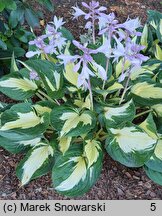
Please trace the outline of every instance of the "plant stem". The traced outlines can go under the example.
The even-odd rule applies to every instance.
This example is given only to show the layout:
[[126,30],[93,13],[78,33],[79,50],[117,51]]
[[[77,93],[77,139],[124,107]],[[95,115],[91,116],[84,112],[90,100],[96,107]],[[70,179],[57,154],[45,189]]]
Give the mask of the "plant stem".
[[108,137],[108,134],[105,135],[98,140],[103,141]]
[[50,101],[55,103],[60,106],[60,103],[56,100],[54,100],[47,95],[47,94],[40,90],[38,90],[38,92],[48,99]]
[[[109,58],[107,58],[106,67],[106,73],[108,73],[109,63]],[[106,81],[104,79],[102,89],[104,90],[105,85]]]
[[93,16],[95,16],[93,12],[92,24],[92,28],[93,34],[92,32],[93,36],[93,44],[96,44],[95,33],[95,17]]
[[152,109],[151,109],[144,111],[136,115],[135,118],[139,117],[145,114],[152,112]]
[[131,73],[129,72],[127,81],[126,82],[126,86],[125,84],[124,90],[121,97],[119,104],[120,105],[123,101],[125,95],[127,91],[127,87],[128,87]]
[[35,93],[37,94],[35,95],[43,101],[45,100],[39,93]]
[[91,108],[93,111],[93,96],[91,86],[90,79],[88,79],[89,90],[90,94]]

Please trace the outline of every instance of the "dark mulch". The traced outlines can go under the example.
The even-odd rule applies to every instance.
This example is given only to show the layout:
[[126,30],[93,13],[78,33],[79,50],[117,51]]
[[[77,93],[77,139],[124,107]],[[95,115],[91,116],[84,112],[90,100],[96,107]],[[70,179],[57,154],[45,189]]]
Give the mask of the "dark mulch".
[[[127,168],[120,164],[114,161],[107,155],[105,155],[103,167],[101,175],[97,182],[90,191],[83,196],[76,198],[79,199],[98,199],[102,200],[117,199],[162,199],[162,187],[155,184],[146,176],[142,168],[135,169]],[[12,155],[4,150],[0,148],[0,199],[22,199],[20,200],[28,199],[32,200],[37,199],[70,199],[56,193],[52,187],[52,184],[50,174],[44,176],[36,180],[31,181],[28,185],[24,187],[20,187],[20,183],[15,174],[15,169],[17,164],[23,156],[21,155]],[[142,22],[146,21],[146,11],[149,9],[154,9],[162,11],[162,5],[160,0],[108,0],[100,0],[99,2],[103,5],[108,7],[108,11],[111,12],[111,11],[115,12],[118,17],[120,21],[124,21],[127,17],[127,16],[134,17],[138,16],[141,17]],[[70,0],[54,0],[56,7],[55,14],[62,17],[63,16],[66,21],[66,25],[73,33],[76,37],[83,32],[83,20],[79,18],[79,23],[72,21],[71,16],[72,11],[70,7],[78,3],[79,6],[82,1]],[[46,22],[50,21],[54,15],[44,11],[46,18]],[[4,101],[4,97],[0,96],[0,101]],[[82,27],[80,31],[78,27]]]

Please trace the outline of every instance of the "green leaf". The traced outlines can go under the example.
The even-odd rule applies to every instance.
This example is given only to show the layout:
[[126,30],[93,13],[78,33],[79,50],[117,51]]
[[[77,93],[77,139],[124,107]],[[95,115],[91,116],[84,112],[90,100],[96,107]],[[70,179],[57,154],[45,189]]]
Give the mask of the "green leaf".
[[20,73],[14,72],[8,75],[4,76],[0,79],[0,91],[9,97],[16,100],[24,100],[33,96],[38,88],[35,82],[26,78],[21,75],[21,70]]
[[14,105],[8,110],[4,111],[2,115],[1,116],[1,122],[0,135],[9,139],[14,140],[26,140],[33,139],[39,136],[41,136],[41,134],[45,132],[45,131],[49,125],[49,113],[45,112],[45,113],[41,115],[37,115],[37,114],[30,103],[20,103],[15,105]]
[[14,54],[13,52],[11,62],[10,73],[14,72],[19,71],[19,70],[16,63]]
[[18,153],[19,153],[29,148],[30,147],[32,147],[36,145],[40,142],[41,138],[37,137],[39,138],[35,138],[31,140],[23,140],[19,141],[8,139],[4,137],[0,136],[0,146],[2,147],[11,153],[15,154]]
[[[5,7],[8,9],[12,10],[16,10],[17,6],[15,1],[13,0],[6,0],[8,1],[4,0],[5,1]],[[3,1],[3,0],[2,0],[2,1]]]
[[162,61],[162,50],[158,44],[156,44],[156,49],[155,56],[157,59]]
[[157,104],[153,106],[152,107],[153,111],[154,110],[158,117],[162,117],[162,102],[161,104]]
[[52,0],[38,0],[39,4],[40,3],[44,6],[50,11],[53,12],[54,10],[54,5]]
[[37,147],[33,148],[18,165],[16,172],[17,175],[21,181],[22,185],[23,185],[27,184],[30,180],[43,175],[47,173],[47,172],[51,170],[51,165],[52,165],[50,160],[49,158],[51,155],[52,157],[54,152],[52,147],[45,143],[41,142],[37,144]]
[[23,65],[27,65],[30,68],[35,70],[38,73],[42,80],[45,88],[49,96],[54,99],[57,99],[62,97],[64,92],[63,83],[62,67],[60,65],[56,65],[50,62],[43,60],[30,60],[24,63],[26,64]]
[[64,155],[65,153],[69,148],[72,140],[72,137],[64,136],[62,137],[60,137],[59,140],[59,146],[60,150]]
[[[52,178],[54,186],[55,189],[60,193],[69,196],[77,196],[81,195],[86,192],[91,188],[98,178],[101,172],[103,155],[102,153],[99,154],[97,158],[95,154],[95,160],[90,157],[89,157],[88,162],[87,164],[86,155],[83,158],[82,154],[83,154],[81,146],[78,144],[68,150],[64,155],[60,155],[57,159],[52,172]],[[88,156],[90,152],[87,150]]]
[[145,105],[152,105],[160,103],[162,100],[162,84],[158,83],[143,81],[145,82],[138,83],[136,84],[132,87],[131,92],[135,101],[140,104]]
[[150,113],[148,117],[147,117],[145,121],[144,121],[138,126],[141,128],[151,137],[154,139],[158,139],[156,124],[155,124],[152,114]]
[[3,42],[0,38],[0,48],[4,49],[2,50],[7,50],[7,46],[5,42]]
[[29,8],[26,8],[25,11],[25,18],[27,22],[29,25],[30,26],[33,28],[40,27],[39,22],[39,20],[36,14],[37,13],[33,13],[35,12]]
[[104,107],[104,109],[103,114],[102,114],[107,128],[108,129],[113,127],[114,128],[119,127],[120,124],[131,121],[134,119],[135,113],[135,107],[133,102],[132,100],[126,103],[126,104],[115,107],[116,106],[112,107],[108,106]]
[[162,140],[159,139],[154,151],[153,155],[150,158],[145,164],[148,168],[157,172],[161,172],[162,175]]
[[95,127],[96,119],[96,118],[93,112],[89,111],[80,112],[79,109],[73,109],[69,107],[63,106],[59,107],[56,107],[51,113],[51,117],[50,115],[52,125],[56,130],[60,132],[60,136],[78,136],[81,134],[87,133],[88,132]]
[[69,30],[64,27],[62,27],[59,31],[61,32],[63,37],[70,41],[74,40],[74,38],[72,34]]
[[113,159],[129,167],[139,167],[143,165],[149,159],[152,154],[154,150],[157,139],[154,139],[151,137],[141,129],[134,125],[130,125],[132,126],[128,126],[118,129],[110,129],[111,135],[110,133],[106,141],[106,149],[107,151]]
[[158,172],[151,169],[146,166],[144,166],[144,169],[147,175],[151,180],[160,185],[162,185],[162,172]]

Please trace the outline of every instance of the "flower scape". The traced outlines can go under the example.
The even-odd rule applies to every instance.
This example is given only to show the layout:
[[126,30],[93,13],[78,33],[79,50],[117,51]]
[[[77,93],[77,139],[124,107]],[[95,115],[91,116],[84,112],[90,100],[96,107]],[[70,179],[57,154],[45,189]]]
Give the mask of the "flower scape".
[[158,184],[162,185],[162,55],[162,14],[155,11],[148,11],[148,22],[142,27],[139,18],[132,19],[128,18],[124,23],[120,23],[114,13],[107,14],[107,8],[99,5],[99,2],[92,1],[88,4],[82,1],[82,9],[77,6],[73,6],[73,19],[78,20],[84,18],[86,35],[81,35],[79,40],[75,40],[71,32],[64,27],[65,22],[62,18],[54,16],[53,21],[48,23],[42,35],[34,38],[29,43],[29,49],[26,55],[27,61],[16,61],[13,57],[11,66],[12,72],[0,78],[0,90],[3,94],[18,102],[11,104],[0,103],[0,146],[12,153],[24,153],[24,157],[17,166],[16,173],[21,182],[22,186],[27,184],[31,180],[50,172],[52,173],[53,186],[57,192],[69,196],[79,196],[87,192],[96,182],[100,175],[105,154],[109,154],[114,160],[128,167],[143,167],[148,177]]

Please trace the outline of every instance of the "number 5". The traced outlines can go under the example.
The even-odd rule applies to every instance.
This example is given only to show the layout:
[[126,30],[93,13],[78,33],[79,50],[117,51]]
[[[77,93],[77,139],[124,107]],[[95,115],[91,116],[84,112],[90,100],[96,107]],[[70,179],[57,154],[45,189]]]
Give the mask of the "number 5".
[[150,209],[151,211],[155,211],[156,209],[156,203],[151,203]]

